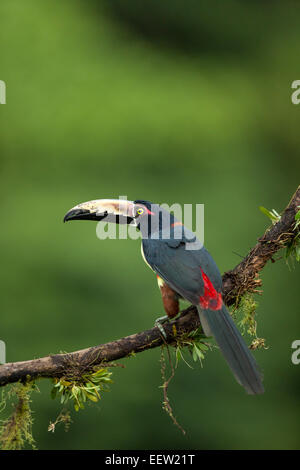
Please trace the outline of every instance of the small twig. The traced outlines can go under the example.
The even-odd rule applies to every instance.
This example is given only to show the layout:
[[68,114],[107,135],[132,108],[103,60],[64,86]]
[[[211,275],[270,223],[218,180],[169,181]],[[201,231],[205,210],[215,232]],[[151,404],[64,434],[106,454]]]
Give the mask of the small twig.
[[168,388],[171,381],[174,378],[175,372],[174,366],[171,357],[168,345],[167,346],[167,350],[169,362],[171,369],[171,374],[167,380],[166,377],[166,364],[164,355],[163,346],[162,345],[161,352],[161,373],[163,381],[163,386],[162,384],[164,398],[163,403],[163,408],[171,418],[173,422],[180,430],[185,436],[186,432],[183,428],[178,422],[174,416],[172,407],[171,407],[168,395]]

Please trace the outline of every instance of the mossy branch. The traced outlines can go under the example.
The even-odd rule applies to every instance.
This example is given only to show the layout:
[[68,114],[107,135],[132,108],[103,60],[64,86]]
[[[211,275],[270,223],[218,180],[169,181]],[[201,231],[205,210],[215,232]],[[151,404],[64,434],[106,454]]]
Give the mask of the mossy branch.
[[[5,364],[0,366],[0,386],[19,381],[33,380],[40,377],[57,378],[67,376],[70,372],[78,376],[92,371],[95,366],[107,363],[153,348],[161,346],[164,342],[157,327],[114,341],[67,354],[58,354],[32,360]],[[292,243],[299,233],[299,224],[296,228],[295,217],[300,207],[300,185],[282,214],[278,222],[272,225],[257,242],[246,257],[233,269],[223,274],[223,295],[226,305],[238,305],[243,295],[247,292],[257,292],[262,283],[258,275],[269,259],[274,261],[273,257],[276,252]],[[165,326],[168,344],[176,343],[176,338],[181,334],[185,334],[196,330],[200,325],[197,311],[195,307],[191,306],[184,310],[178,319]]]
[[299,232],[299,227],[296,227],[295,217],[300,208],[300,186],[299,186],[290,201],[288,205],[277,222],[267,229],[263,236],[259,238],[256,244],[250,251],[246,257],[232,270],[225,272],[223,276],[223,295],[225,303],[229,306],[238,303],[243,295],[247,292],[259,292],[258,288],[263,284],[259,277],[259,273],[264,267],[268,260],[274,261],[273,256],[277,252],[283,248],[288,246],[297,236]]
[[[1,450],[20,450],[24,447],[25,443],[29,444],[32,448],[35,448],[34,440],[32,434],[32,416],[30,406],[32,391],[36,389],[35,385],[32,381],[23,385],[19,384],[12,385],[12,387],[8,394],[8,399],[12,396],[17,398],[17,402],[14,410],[9,418],[2,422],[0,422],[0,446]],[[6,402],[4,396],[1,403],[5,406]]]

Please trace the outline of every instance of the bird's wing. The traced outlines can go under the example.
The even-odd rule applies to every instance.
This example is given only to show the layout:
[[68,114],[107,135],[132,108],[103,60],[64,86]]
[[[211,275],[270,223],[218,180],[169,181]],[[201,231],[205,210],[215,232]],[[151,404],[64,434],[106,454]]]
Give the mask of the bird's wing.
[[199,303],[199,296],[203,295],[204,287],[201,270],[196,257],[192,252],[185,249],[185,242],[179,240],[175,247],[173,240],[170,246],[166,240],[156,240],[148,239],[143,241],[143,250],[146,261],[155,272],[174,290],[193,304]]

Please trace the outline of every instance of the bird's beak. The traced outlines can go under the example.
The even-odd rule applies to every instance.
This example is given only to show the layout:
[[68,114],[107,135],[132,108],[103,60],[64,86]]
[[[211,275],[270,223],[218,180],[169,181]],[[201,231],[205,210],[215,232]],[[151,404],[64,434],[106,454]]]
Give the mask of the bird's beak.
[[119,223],[125,223],[129,224],[135,217],[134,203],[131,201],[115,199],[100,199],[86,202],[79,204],[68,211],[64,218],[64,222],[71,220],[92,220]]

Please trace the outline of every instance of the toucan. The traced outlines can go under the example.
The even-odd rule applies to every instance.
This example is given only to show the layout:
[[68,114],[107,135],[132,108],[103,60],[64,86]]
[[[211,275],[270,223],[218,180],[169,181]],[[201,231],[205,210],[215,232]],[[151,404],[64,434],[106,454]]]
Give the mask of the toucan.
[[132,224],[141,231],[142,239],[141,251],[146,264],[156,273],[159,287],[161,291],[163,303],[167,316],[159,318],[155,325],[161,326],[164,320],[174,318],[179,312],[179,298],[185,299],[197,307],[201,325],[206,336],[213,336],[238,383],[242,385],[248,394],[260,394],[264,392],[262,381],[262,375],[254,358],[244,341],[225,305],[222,296],[222,278],[215,262],[210,254],[193,232],[188,229],[171,213],[164,209],[161,205],[142,200],[129,201],[122,199],[101,199],[82,203],[77,205],[67,212],[63,221],[78,220],[89,220],[111,222],[121,224]]

